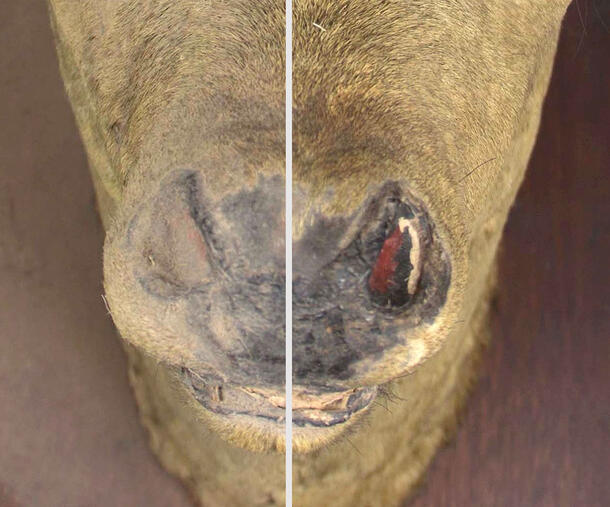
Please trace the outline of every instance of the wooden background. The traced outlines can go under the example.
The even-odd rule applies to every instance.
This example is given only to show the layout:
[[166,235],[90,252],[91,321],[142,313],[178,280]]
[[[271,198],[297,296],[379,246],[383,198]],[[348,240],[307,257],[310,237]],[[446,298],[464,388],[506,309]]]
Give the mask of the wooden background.
[[[453,442],[439,454],[412,506],[610,506],[609,348],[610,168],[610,10],[607,1],[582,0],[570,7],[562,35],[557,63],[545,108],[541,132],[525,183],[512,210],[503,246],[500,288],[494,318],[494,339],[484,358],[481,376]],[[3,0],[0,25],[0,506],[188,506],[190,501],[180,485],[162,470],[148,449],[127,382],[125,361],[101,298],[101,254],[103,234],[94,210],[94,200],[85,158],[61,84],[44,5],[40,0]]]

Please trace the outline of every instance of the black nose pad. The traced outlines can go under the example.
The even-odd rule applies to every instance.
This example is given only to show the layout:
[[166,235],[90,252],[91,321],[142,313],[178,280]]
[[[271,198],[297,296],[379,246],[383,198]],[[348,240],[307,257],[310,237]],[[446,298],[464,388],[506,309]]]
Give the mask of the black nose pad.
[[349,377],[349,365],[361,355],[351,346],[346,336],[346,329],[343,317],[343,313],[340,308],[335,307],[312,319],[303,319],[295,321],[293,333],[293,366],[296,379],[314,378],[320,380],[325,380],[329,378],[343,380]]

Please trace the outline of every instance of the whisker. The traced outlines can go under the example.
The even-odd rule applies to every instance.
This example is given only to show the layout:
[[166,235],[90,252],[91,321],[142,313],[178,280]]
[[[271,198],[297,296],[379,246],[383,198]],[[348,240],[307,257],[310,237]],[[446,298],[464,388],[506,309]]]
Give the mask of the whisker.
[[496,156],[491,158],[481,163],[471,170],[465,175],[460,179],[459,178],[458,183],[462,182],[464,180],[474,173],[477,170],[481,167],[494,160],[496,160]]

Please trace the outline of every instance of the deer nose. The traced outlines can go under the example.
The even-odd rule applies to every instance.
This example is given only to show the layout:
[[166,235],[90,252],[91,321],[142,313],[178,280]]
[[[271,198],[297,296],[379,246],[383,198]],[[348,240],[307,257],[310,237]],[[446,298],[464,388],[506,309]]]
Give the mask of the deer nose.
[[283,384],[284,375],[285,297],[284,226],[283,180],[271,178],[223,196],[207,195],[202,171],[176,171],[165,178],[149,198],[140,201],[124,227],[107,238],[105,261],[105,285],[113,317],[123,337],[135,345],[173,365],[187,367],[202,375],[208,375],[241,385],[273,387]]
[[436,317],[444,303],[451,277],[451,267],[443,245],[424,204],[399,183],[390,181],[363,202],[361,208],[349,215],[319,213],[307,222],[294,245],[293,302],[293,364],[296,384],[307,386],[324,385],[338,389],[352,387],[375,374],[375,378],[383,378],[382,360],[393,348],[402,347]]

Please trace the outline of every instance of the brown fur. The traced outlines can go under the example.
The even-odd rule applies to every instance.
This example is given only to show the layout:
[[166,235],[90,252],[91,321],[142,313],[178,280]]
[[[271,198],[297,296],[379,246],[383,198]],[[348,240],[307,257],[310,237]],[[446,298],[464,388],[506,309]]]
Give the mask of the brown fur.
[[[450,260],[451,274],[446,300],[434,318],[404,332],[404,340],[373,359],[356,361],[342,387],[379,386],[388,394],[344,424],[327,428],[296,428],[295,435],[294,505],[396,505],[415,486],[452,425],[471,379],[478,344],[483,341],[495,255],[507,215],[521,181],[534,142],[566,1],[431,2],[296,0],[294,8],[294,236],[298,245],[319,219],[351,221],[386,181],[396,182],[404,192],[421,201]],[[253,424],[251,418],[224,418],[203,409],[180,380],[176,367],[199,368],[196,342],[169,340],[160,330],[160,321],[133,305],[131,294],[121,291],[124,265],[116,261],[118,241],[137,207],[152,197],[171,168],[201,168],[206,185],[219,202],[238,188],[252,188],[263,177],[283,174],[283,18],[281,2],[209,1],[108,2],[49,0],[64,79],[88,153],[103,220],[107,231],[105,282],[114,319],[127,345],[132,382],[154,449],[169,470],[186,481],[203,505],[259,505],[283,503],[283,456],[263,452],[282,448],[281,425]]]

